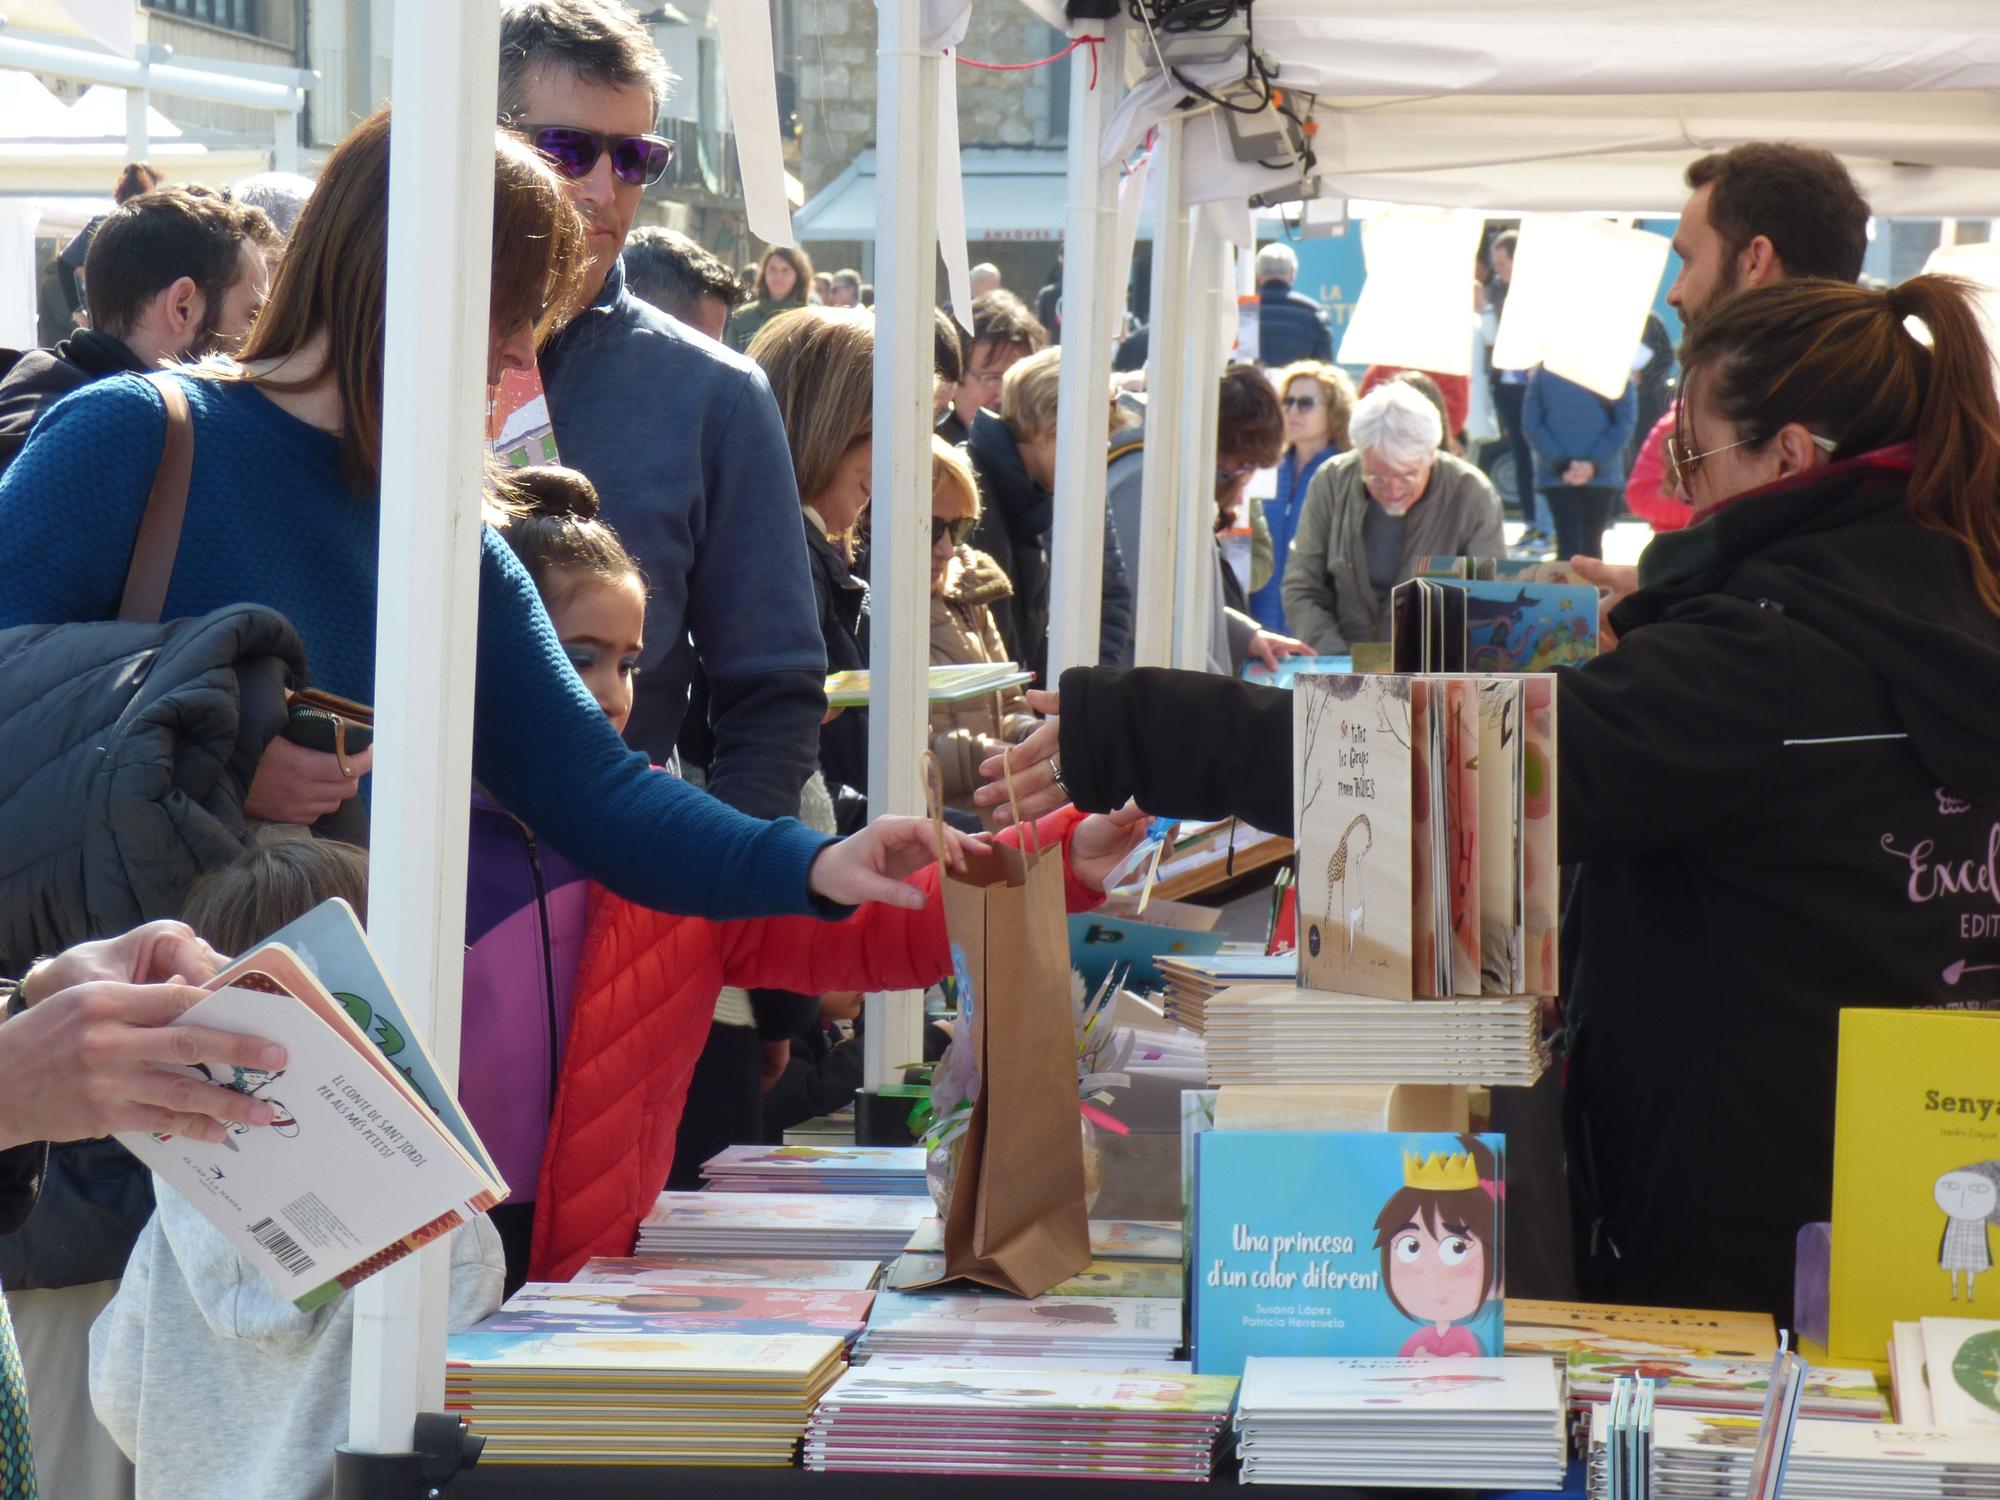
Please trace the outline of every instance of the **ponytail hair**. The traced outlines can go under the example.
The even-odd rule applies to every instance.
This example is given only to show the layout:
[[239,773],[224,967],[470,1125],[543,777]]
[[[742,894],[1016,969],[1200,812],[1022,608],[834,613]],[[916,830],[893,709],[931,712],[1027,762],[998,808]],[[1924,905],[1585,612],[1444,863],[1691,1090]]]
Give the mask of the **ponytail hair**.
[[[1751,444],[1760,444],[1791,422],[1834,440],[1836,461],[1906,441],[1916,449],[1907,502],[1913,519],[1962,543],[1979,597],[1988,610],[2000,615],[2000,400],[1996,400],[1994,358],[1972,284],[1958,278],[1923,274],[1885,292],[1824,279],[1790,281],[1737,294],[1721,302],[1689,331],[1682,348],[1684,394],[1699,380],[1704,398]],[[1913,319],[1928,331],[1927,341],[1907,326]]]
[[512,470],[506,475],[505,514],[495,521],[503,538],[523,564],[545,603],[554,603],[585,577],[613,584],[636,578],[644,592],[646,584],[642,571],[609,525],[598,518],[599,497],[590,480],[579,471],[559,466],[536,466]]

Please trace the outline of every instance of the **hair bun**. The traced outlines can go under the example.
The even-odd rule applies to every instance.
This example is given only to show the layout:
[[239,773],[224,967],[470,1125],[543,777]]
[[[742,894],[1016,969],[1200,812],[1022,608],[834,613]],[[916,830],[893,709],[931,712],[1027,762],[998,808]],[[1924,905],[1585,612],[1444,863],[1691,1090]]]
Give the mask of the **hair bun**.
[[518,496],[533,516],[550,519],[572,518],[585,521],[595,519],[600,509],[599,497],[592,482],[581,471],[561,466],[532,466],[513,470],[509,476]]

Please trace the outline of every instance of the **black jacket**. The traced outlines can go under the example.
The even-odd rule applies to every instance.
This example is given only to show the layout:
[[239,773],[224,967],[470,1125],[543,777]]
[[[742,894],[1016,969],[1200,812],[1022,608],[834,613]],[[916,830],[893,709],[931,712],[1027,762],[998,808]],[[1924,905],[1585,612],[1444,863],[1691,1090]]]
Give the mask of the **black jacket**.
[[[244,606],[166,624],[26,626],[0,632],[0,972],[19,974],[35,957],[177,913],[193,880],[241,854],[246,831],[240,808],[263,748],[284,726],[286,681],[304,681],[303,649],[291,626],[269,609]],[[51,1152],[39,1210],[20,1231],[0,1237],[0,1281],[16,1290],[74,1285],[117,1276],[152,1205],[149,1178],[119,1145],[107,1140],[60,1145]]]
[[[845,558],[808,517],[805,526],[820,627],[825,642],[829,674],[868,668],[868,584],[854,576]],[[866,709],[848,709],[820,727],[820,768],[834,802],[840,831],[849,833],[866,821],[865,803],[868,781],[868,715]]]
[[1259,285],[1259,362],[1273,369],[1304,359],[1330,362],[1334,355],[1327,314],[1315,300],[1293,290],[1289,283],[1272,279]]
[[[983,508],[968,544],[996,559],[1014,586],[1013,597],[994,601],[991,609],[1010,659],[1034,673],[1038,682],[1046,680],[1051,570],[1050,546],[1054,517],[1054,496],[1030,477],[1010,429],[996,413],[980,411],[974,421],[966,448],[980,486]],[[1108,511],[1105,528],[1099,660],[1119,660],[1125,656],[1132,632],[1134,597]]]
[[[1646,556],[1645,588],[1620,606],[1618,650],[1559,677],[1560,835],[1563,863],[1577,865],[1576,963],[1570,988],[1569,1145],[1586,1298],[1789,1312],[1797,1228],[1829,1216],[1837,1014],[1846,1005],[2000,1007],[1997,896],[1976,887],[2000,830],[2000,621],[1979,604],[1960,545],[1908,518],[1903,458],[1873,454],[1740,499]],[[1237,813],[1264,827],[1290,826],[1289,695],[1194,674],[1074,672],[1063,676],[1062,768],[1079,806],[1104,811],[1133,794],[1154,813],[1200,817]]]
[[52,347],[25,351],[0,381],[0,472],[4,470],[25,443],[32,426],[42,411],[70,392],[96,380],[121,372],[143,372],[147,367],[121,340],[87,328]]

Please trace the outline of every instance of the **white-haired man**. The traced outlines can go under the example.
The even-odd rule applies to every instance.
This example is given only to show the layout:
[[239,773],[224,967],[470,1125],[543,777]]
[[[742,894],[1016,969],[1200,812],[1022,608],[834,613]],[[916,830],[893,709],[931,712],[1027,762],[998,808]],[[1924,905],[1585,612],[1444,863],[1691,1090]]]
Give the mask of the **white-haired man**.
[[989,262],[983,262],[971,267],[969,274],[971,295],[975,299],[1003,288],[1002,274],[997,266]]
[[1333,361],[1333,349],[1328,316],[1317,301],[1292,289],[1298,273],[1298,255],[1282,241],[1265,245],[1256,255],[1255,270],[1260,298],[1258,359],[1268,368],[1277,368],[1302,360]]
[[1351,450],[1324,464],[1310,482],[1281,589],[1287,622],[1316,655],[1346,655],[1354,644],[1390,640],[1390,590],[1413,575],[1417,559],[1428,555],[1501,557],[1505,552],[1500,502],[1488,478],[1476,467],[1439,448],[1443,426],[1436,407],[1411,385],[1389,381],[1358,401],[1350,421]]

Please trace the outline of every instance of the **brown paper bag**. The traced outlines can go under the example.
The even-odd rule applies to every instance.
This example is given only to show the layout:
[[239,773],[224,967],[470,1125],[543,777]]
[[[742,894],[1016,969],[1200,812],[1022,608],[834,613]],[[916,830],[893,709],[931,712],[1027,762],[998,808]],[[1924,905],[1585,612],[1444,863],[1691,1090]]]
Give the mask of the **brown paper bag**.
[[[972,861],[966,879],[941,869],[941,893],[954,955],[975,993],[974,1041],[981,1061],[981,1086],[972,1111],[944,1231],[945,1274],[1033,1298],[1086,1269],[1091,1259],[1086,1216],[1063,867],[1060,850],[1039,850],[1029,826],[1021,850],[996,846],[991,856]],[[926,755],[926,783],[943,839],[936,761]]]

